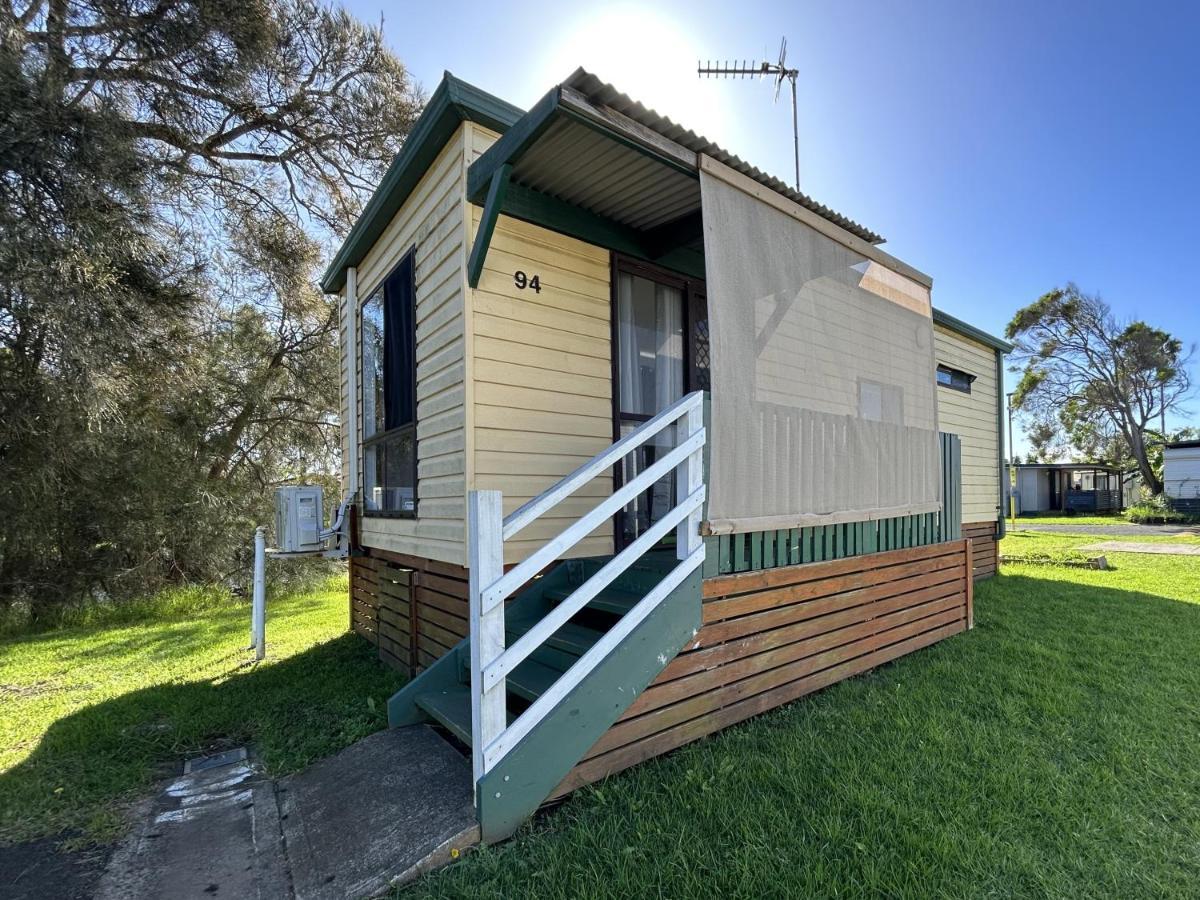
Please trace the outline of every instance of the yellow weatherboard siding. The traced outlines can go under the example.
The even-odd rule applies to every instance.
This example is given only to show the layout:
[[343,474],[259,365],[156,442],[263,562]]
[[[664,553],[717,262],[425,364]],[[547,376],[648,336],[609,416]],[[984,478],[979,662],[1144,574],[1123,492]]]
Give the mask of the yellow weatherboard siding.
[[[358,299],[360,304],[378,289],[386,276],[412,246],[416,245],[418,517],[411,519],[363,516],[361,532],[362,545],[460,564],[466,563],[465,526],[466,458],[465,319],[464,315],[466,242],[465,174],[468,163],[467,128],[460,126],[358,267]],[[348,421],[346,373],[342,374],[342,422]],[[361,387],[361,344],[355,354]],[[343,435],[343,454],[347,449],[348,435]],[[343,315],[343,347],[345,339],[345,319]]]
[[[470,361],[472,388],[473,487],[503,491],[505,515],[613,443],[609,251],[503,215],[499,217],[478,288],[471,292]],[[518,562],[611,494],[613,481],[608,473],[594,480],[506,544],[506,563]],[[607,523],[566,554],[571,557],[612,553],[612,523]],[[516,286],[515,272],[538,278],[541,291]],[[472,206],[472,235],[482,211]]]
[[995,521],[998,515],[999,493],[998,399],[996,377],[996,350],[939,324],[934,324],[936,362],[976,376],[969,393],[941,386],[937,388],[939,430],[956,434],[961,438],[962,454],[963,523]]

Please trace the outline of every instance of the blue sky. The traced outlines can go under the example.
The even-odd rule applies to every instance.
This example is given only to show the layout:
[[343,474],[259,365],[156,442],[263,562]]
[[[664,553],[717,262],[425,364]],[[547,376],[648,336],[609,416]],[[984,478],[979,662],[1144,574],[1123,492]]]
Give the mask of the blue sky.
[[383,18],[387,41],[429,91],[447,70],[526,108],[580,63],[630,95],[790,182],[792,176],[791,123],[786,91],[775,105],[768,82],[702,81],[694,73],[697,58],[776,58],[781,34],[789,37],[789,63],[799,68],[801,187],[806,193],[886,236],[888,251],[933,276],[935,305],[999,335],[1015,309],[1068,279],[1104,297],[1122,317],[1140,317],[1190,342],[1200,340],[1194,225],[1200,203],[1200,5],[1010,2],[690,2],[641,4],[420,3],[397,7],[374,0],[353,0],[348,8],[369,22]]

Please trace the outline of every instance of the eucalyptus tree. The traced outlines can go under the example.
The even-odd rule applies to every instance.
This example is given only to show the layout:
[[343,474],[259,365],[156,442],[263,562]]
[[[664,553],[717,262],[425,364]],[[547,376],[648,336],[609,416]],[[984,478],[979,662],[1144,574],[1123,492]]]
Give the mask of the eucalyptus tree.
[[1012,403],[1030,419],[1028,431],[1037,455],[1045,457],[1057,448],[1069,446],[1092,459],[1119,464],[1127,460],[1137,467],[1145,485],[1156,495],[1162,492],[1162,480],[1152,464],[1151,444],[1162,439],[1156,427],[1167,413],[1180,411],[1191,390],[1189,368],[1195,350],[1168,333],[1139,320],[1120,322],[1101,297],[1085,294],[1072,284],[1050,291],[1015,314],[1005,334],[1017,346],[1013,358],[1022,373]]

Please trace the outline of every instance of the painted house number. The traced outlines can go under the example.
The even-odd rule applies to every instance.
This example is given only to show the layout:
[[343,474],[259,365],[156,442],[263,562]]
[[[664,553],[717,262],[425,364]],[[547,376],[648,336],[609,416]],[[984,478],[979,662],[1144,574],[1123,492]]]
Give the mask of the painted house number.
[[536,293],[540,293],[541,289],[540,277],[536,274],[529,276],[523,270],[517,270],[514,274],[514,283],[517,288],[522,290],[527,289],[531,289]]

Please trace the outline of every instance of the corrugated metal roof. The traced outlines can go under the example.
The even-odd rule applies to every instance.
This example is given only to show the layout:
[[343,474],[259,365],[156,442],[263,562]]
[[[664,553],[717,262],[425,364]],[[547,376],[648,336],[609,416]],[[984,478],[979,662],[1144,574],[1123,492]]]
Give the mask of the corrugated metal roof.
[[754,167],[705,138],[673,122],[668,118],[646,107],[580,67],[563,84],[584,94],[592,103],[609,107],[691,151],[709,156],[873,244],[884,243],[883,237],[837,212],[788,186],[785,182]]
[[642,230],[666,223],[700,207],[700,186],[696,178],[674,170],[586,125],[568,118],[560,118],[516,160],[511,176],[514,182],[606,217],[618,223]]

